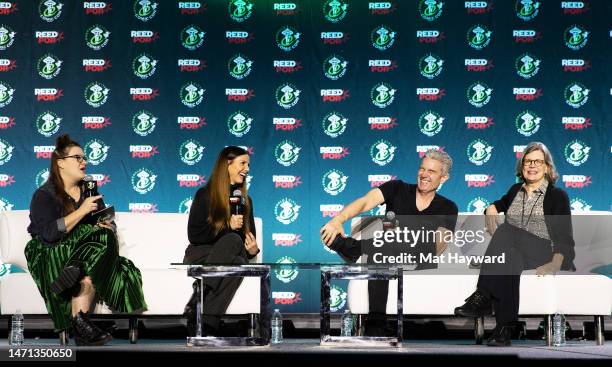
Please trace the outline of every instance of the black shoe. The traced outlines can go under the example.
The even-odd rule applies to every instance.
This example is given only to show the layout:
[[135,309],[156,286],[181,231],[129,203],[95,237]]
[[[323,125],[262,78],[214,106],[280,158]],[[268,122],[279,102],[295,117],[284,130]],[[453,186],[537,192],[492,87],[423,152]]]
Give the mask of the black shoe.
[[[197,328],[197,304],[200,298],[199,281],[195,281],[193,284],[193,292],[184,309],[183,315],[187,318],[187,335],[192,337],[196,336]],[[203,335],[208,336],[218,336],[213,334],[218,334],[218,330],[214,328],[207,326],[203,321]],[[203,293],[204,292],[203,298],[205,299],[207,294],[210,292],[210,287],[204,285]],[[209,335],[204,335],[208,333]]]
[[395,336],[395,330],[391,327],[389,325],[386,319],[386,316],[382,318],[379,316],[374,316],[370,315],[366,321],[365,326],[365,336],[378,337],[386,337]]
[[199,299],[199,292],[194,292],[191,296],[184,308],[184,310],[183,315],[188,317],[193,314],[194,316],[197,311],[197,303]]
[[101,330],[90,321],[87,313],[80,312],[73,318],[72,323],[76,345],[81,346],[100,346],[109,342],[113,339],[111,335]]
[[476,290],[471,296],[466,299],[466,303],[464,305],[455,308],[454,313],[456,316],[471,317],[480,317],[489,316],[493,314],[492,304],[491,299],[480,290]]
[[514,329],[512,326],[496,326],[491,337],[487,341],[487,345],[496,347],[511,346],[511,342],[512,336]]
[[57,294],[60,294],[77,286],[80,281],[84,276],[83,270],[78,266],[74,265],[70,265],[63,268],[59,276],[51,283],[50,287],[51,291]]
[[228,323],[221,321],[218,332],[221,336],[230,337],[246,337],[248,334],[248,323],[242,320],[236,322],[228,322]]
[[338,234],[329,246],[330,249],[334,251],[342,258],[346,261],[353,263],[357,261],[362,254],[361,241],[354,239],[350,237],[343,237],[342,235]]

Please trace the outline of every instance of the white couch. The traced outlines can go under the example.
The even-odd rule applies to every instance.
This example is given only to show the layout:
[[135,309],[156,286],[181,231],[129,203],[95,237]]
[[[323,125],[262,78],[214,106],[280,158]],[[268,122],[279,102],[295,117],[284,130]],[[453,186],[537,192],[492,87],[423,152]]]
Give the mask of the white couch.
[[[158,213],[139,213],[119,212],[116,216],[120,246],[120,254],[132,260],[141,271],[145,298],[148,308],[142,315],[182,315],[184,307],[192,292],[193,279],[187,276],[186,267],[171,266],[170,263],[181,263],[188,243],[187,234],[188,214]],[[0,255],[3,262],[21,267],[27,273],[14,273],[0,278],[0,310],[2,315],[10,315],[19,310],[26,315],[46,315],[47,311],[43,300],[31,276],[27,271],[27,264],[24,253],[25,246],[31,237],[26,230],[29,223],[29,211],[24,210],[0,212]],[[260,314],[260,281],[258,277],[245,277],[228,308],[226,313],[231,315]],[[263,253],[262,242],[263,235],[261,218],[255,218],[258,245],[260,252],[251,262],[261,262]],[[110,314],[111,310],[104,305],[98,305],[93,313]]]
[[[603,275],[586,272],[583,269],[591,269],[598,265],[610,264],[612,247],[612,226],[606,226],[607,222],[590,220],[590,215],[610,215],[610,212],[590,212],[588,216],[572,215],[574,238],[576,245],[576,265],[579,273],[563,272],[559,275],[539,277],[535,275],[535,271],[524,271],[521,279],[519,315],[523,316],[544,315],[551,315],[558,312],[567,315],[593,315],[599,323],[604,322],[596,317],[609,316],[612,312],[612,279]],[[479,271],[462,264],[440,264],[438,269],[404,273],[403,286],[403,315],[453,316],[455,307],[462,305],[467,297],[476,289]],[[348,287],[348,307],[353,314],[361,315],[369,313],[368,280],[350,280]],[[456,229],[484,229],[484,216],[472,216],[466,221],[468,213],[461,213]],[[386,310],[387,314],[397,314],[397,280],[389,281],[389,287]],[[380,222],[375,222],[365,229],[359,228],[360,218],[354,218],[351,224],[352,236],[358,239],[362,233],[366,236],[374,230],[382,229]],[[481,342],[483,329],[482,320],[476,320],[477,332],[476,336],[477,342]],[[468,250],[468,254],[484,254],[486,245],[480,248]],[[453,252],[462,251],[451,243],[446,251]],[[487,244],[491,237],[487,235]]]

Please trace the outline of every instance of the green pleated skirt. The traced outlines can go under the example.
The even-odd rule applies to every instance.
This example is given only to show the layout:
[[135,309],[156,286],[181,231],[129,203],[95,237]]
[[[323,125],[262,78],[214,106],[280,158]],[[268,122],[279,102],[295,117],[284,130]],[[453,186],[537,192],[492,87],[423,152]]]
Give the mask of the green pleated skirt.
[[39,290],[45,301],[47,309],[54,323],[55,329],[59,331],[70,327],[72,318],[71,299],[53,293],[50,289],[51,283],[57,278],[64,267],[73,264],[79,264],[85,271],[86,276],[90,277],[95,288],[98,302],[103,302],[115,312],[124,313],[130,313],[146,310],[146,305],[142,288],[142,280],[140,271],[129,259],[119,256],[119,252],[117,238],[112,230],[86,224],[79,224],[58,244],[50,248],[38,239],[33,239],[26,245],[25,254],[30,272]]

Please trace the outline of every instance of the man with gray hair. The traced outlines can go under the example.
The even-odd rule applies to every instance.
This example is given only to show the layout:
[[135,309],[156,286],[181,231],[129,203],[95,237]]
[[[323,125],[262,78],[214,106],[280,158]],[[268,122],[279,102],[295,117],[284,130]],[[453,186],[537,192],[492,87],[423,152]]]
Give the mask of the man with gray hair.
[[[415,224],[414,217],[423,218],[417,222],[426,223],[426,227],[440,233],[447,231],[454,231],[457,219],[458,209],[455,203],[436,192],[440,185],[448,180],[453,161],[448,154],[442,151],[434,150],[428,150],[423,158],[418,171],[416,184],[409,184],[399,180],[388,181],[349,204],[335,217],[323,226],[320,231],[320,237],[323,243],[331,249],[339,253],[344,258],[354,262],[365,252],[370,243],[355,240],[345,235],[343,225],[347,221],[384,203],[387,213],[392,212],[396,215],[410,218],[411,227]],[[387,281],[368,281],[370,313],[366,327],[366,334],[373,336],[380,336],[386,334],[385,326],[388,285]],[[447,245],[442,236],[435,236],[435,243],[420,243],[413,249],[419,253],[429,253],[437,256],[444,252]],[[398,246],[385,246],[381,251],[394,255],[402,248]],[[417,269],[436,268],[437,264],[424,264],[418,262]],[[369,255],[368,262],[372,261]]]

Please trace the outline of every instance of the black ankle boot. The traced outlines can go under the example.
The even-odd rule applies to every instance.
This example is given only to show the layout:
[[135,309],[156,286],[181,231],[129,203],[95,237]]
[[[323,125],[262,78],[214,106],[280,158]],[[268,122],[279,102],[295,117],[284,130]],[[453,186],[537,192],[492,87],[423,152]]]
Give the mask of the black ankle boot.
[[80,266],[74,265],[69,265],[64,267],[58,277],[51,283],[50,287],[51,291],[57,294],[60,294],[68,290],[73,293],[72,289],[76,287],[80,281],[84,276],[83,270]]
[[[183,315],[187,318],[187,332],[188,336],[195,336],[197,331],[197,304],[200,299],[200,294],[199,281],[195,281],[193,284],[193,292],[184,309]],[[203,285],[203,299],[210,292],[210,287]]]
[[72,323],[76,345],[81,346],[101,346],[111,341],[113,336],[101,330],[90,321],[87,313],[80,312],[73,318]]
[[192,286],[193,290],[192,294],[186,305],[185,304],[183,315],[188,316],[191,314],[196,312],[197,304],[198,301],[200,297],[198,281],[196,280],[193,284]]
[[496,326],[491,337],[487,341],[487,346],[511,346],[511,342],[512,336],[514,329],[514,327],[509,325],[505,325],[503,326]]
[[466,299],[466,303],[459,307],[455,308],[454,313],[456,316],[471,317],[480,317],[489,316],[493,314],[492,305],[491,299],[485,294],[482,291],[477,289],[471,296]]

